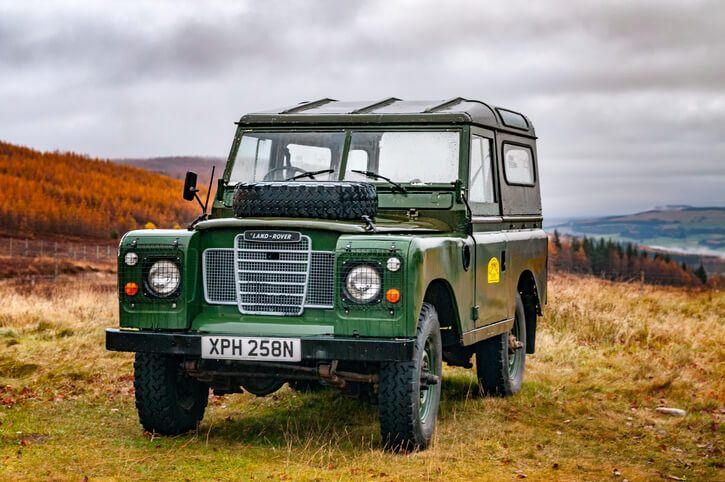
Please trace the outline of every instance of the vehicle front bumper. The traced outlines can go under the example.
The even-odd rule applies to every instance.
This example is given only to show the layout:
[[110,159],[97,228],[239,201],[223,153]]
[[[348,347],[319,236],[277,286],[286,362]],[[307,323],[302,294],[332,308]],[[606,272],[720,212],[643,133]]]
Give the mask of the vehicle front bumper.
[[[384,338],[342,337],[329,335],[300,336],[303,360],[339,360],[376,362],[413,360],[414,338]],[[197,357],[201,357],[201,342],[202,334],[192,333],[142,331],[115,329],[106,329],[106,348],[113,351],[144,352]]]

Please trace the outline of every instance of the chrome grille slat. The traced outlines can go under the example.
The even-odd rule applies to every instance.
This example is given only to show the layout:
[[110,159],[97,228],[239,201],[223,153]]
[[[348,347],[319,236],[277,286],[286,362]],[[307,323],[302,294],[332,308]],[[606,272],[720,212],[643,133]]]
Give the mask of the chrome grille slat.
[[272,285],[304,285],[304,283],[284,282],[280,282],[260,281],[240,281],[240,284],[251,284]]
[[[286,287],[295,288],[307,286],[303,308],[317,308],[328,309],[333,307],[334,275],[334,265],[335,253],[328,251],[280,251],[272,248],[279,246],[291,246],[299,243],[274,243],[256,242],[260,249],[256,251],[248,248],[236,251],[242,258],[236,257],[234,248],[210,248],[205,250],[202,257],[203,267],[204,295],[207,303],[219,305],[238,305],[238,292],[247,295],[276,296],[282,291],[289,291]],[[246,303],[249,307],[262,314],[271,315],[279,314],[265,303],[254,305]],[[275,270],[255,270],[250,263],[264,262],[265,266],[275,265]],[[299,271],[299,266],[293,268],[288,263],[296,260],[295,266],[309,263],[309,270]],[[280,260],[267,260],[267,253],[279,253]],[[238,268],[243,269],[236,282],[234,271]],[[294,302],[298,304],[300,296],[296,296]],[[287,297],[291,293],[280,293]]]
[[[234,246],[235,268],[234,273],[238,308],[241,314],[273,314],[283,316],[296,316],[302,314],[309,281],[309,267],[311,259],[311,239],[307,236],[301,236],[299,242],[283,243],[264,241],[247,241],[242,233],[235,237]],[[267,285],[265,290],[248,290],[248,281],[273,281],[279,283],[296,283],[292,284]],[[265,257],[258,256],[261,252]],[[272,254],[276,259],[270,259]]]

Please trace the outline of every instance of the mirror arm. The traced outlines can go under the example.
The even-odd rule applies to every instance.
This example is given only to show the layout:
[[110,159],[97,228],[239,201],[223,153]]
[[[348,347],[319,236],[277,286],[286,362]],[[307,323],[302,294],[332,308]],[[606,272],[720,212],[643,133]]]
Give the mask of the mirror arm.
[[194,192],[194,196],[197,202],[198,202],[204,213],[206,212],[205,206],[204,205],[197,194],[199,191],[197,188]]
[[203,210],[205,214],[206,213],[208,205],[211,189],[213,182],[215,170],[215,165],[213,165],[208,189],[205,202],[203,206]]

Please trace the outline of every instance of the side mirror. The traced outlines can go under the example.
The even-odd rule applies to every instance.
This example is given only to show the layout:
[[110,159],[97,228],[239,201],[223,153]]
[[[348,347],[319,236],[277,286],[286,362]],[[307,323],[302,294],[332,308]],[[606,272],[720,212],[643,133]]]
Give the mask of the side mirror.
[[193,201],[198,191],[196,187],[197,183],[197,174],[191,171],[187,171],[186,174],[184,187],[183,198],[188,201]]

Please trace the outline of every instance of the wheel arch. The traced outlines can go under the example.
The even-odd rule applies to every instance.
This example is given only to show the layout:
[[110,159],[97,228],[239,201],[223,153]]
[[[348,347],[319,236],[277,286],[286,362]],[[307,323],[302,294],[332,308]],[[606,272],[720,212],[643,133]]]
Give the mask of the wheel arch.
[[438,315],[442,338],[444,347],[459,343],[462,335],[461,329],[459,312],[453,288],[447,280],[440,278],[430,281],[424,294],[423,301],[431,304],[435,308]]
[[517,291],[521,297],[524,307],[526,327],[526,353],[534,353],[535,349],[535,342],[537,319],[537,315],[542,315],[542,306],[535,278],[532,272],[527,269],[520,274],[517,285]]

